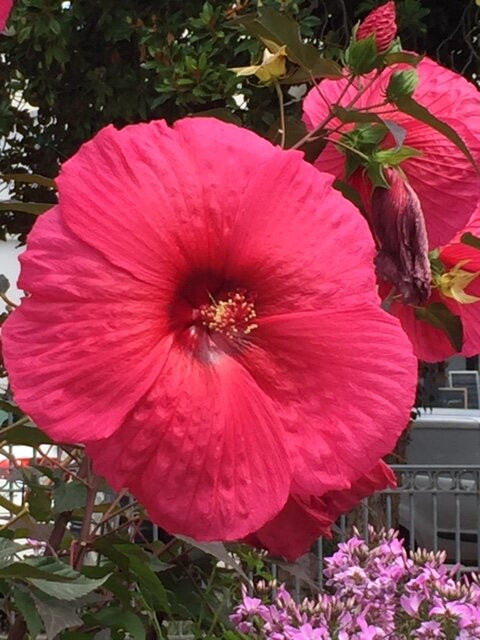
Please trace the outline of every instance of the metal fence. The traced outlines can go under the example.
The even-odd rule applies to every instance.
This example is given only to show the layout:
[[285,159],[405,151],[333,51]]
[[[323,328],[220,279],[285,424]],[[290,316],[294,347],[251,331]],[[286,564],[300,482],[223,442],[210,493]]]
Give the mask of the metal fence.
[[[409,548],[423,547],[435,551],[444,550],[447,555],[447,563],[459,565],[459,571],[480,571],[480,465],[392,465],[398,477],[398,488],[384,490],[363,501],[352,513],[341,517],[337,523],[333,541],[320,539],[312,550],[305,564],[308,578],[322,587],[323,559],[335,550],[335,545],[349,537],[354,525],[367,540],[370,526],[399,529]],[[7,474],[0,482],[0,495],[12,501],[20,502],[23,489],[20,475],[13,478]],[[296,576],[290,586],[299,599],[303,594],[302,579]],[[171,638],[189,639],[188,631],[183,629],[183,623],[178,623]],[[282,579],[282,566],[273,566],[273,573]],[[0,510],[0,520],[8,516]]]

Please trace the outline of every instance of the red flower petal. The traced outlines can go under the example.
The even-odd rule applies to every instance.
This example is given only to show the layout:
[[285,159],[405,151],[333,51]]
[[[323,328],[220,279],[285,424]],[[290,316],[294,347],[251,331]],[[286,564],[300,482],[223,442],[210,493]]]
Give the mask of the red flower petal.
[[5,28],[11,11],[13,6],[13,0],[0,0],[0,31],[3,31]]
[[107,436],[115,430],[148,389],[160,370],[166,354],[166,345],[157,338],[165,332],[158,292],[149,285],[133,280],[123,271],[110,265],[102,255],[91,249],[65,227],[56,208],[41,216],[28,238],[27,251],[21,256],[22,270],[19,286],[28,289],[31,294],[2,326],[3,354],[16,400],[28,410],[29,415],[54,438],[72,442],[82,442]]
[[[244,364],[267,394],[278,403],[277,411],[286,427],[294,467],[293,492],[320,495],[330,490],[346,488],[368,468],[393,449],[404,428],[415,390],[415,361],[411,356],[407,337],[397,330],[397,321],[383,312],[378,305],[348,306],[340,298],[316,313],[288,314],[261,320],[250,349],[240,356]],[[359,440],[359,424],[361,428],[361,444]]]
[[[441,330],[423,321],[416,318],[414,307],[396,302],[393,302],[390,308],[391,313],[398,317],[404,330],[412,343],[414,352],[417,358],[426,362],[440,362],[454,355],[456,351],[446,334]],[[441,302],[448,305],[444,299],[437,295],[432,297],[428,302]],[[458,315],[458,304],[455,314]]]
[[343,491],[331,491],[320,497],[295,495],[290,496],[285,506],[277,516],[252,535],[248,536],[245,541],[253,546],[266,548],[272,555],[283,556],[289,561],[294,561],[300,556],[309,551],[315,541],[321,536],[331,537],[330,527],[340,515],[349,513],[362,499],[384,488],[396,486],[396,478],[394,472],[381,460],[371,471],[358,479],[351,488]]
[[172,533],[182,533],[200,540],[238,539],[259,527],[281,510],[288,496],[291,473],[283,426],[277,412],[277,406],[259,387],[256,380],[238,363],[228,355],[221,355],[214,366],[195,360],[183,349],[173,348],[155,385],[129,417],[122,428],[108,439],[90,444],[87,450],[94,461],[94,468],[116,488],[129,487],[147,509],[151,518]]

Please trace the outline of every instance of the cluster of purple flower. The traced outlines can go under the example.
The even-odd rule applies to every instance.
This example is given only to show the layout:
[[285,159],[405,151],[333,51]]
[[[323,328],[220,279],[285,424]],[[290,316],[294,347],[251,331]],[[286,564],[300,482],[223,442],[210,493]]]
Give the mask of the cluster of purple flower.
[[456,569],[445,566],[445,554],[422,551],[408,554],[395,530],[376,532],[370,530],[368,543],[356,533],[346,542],[340,544],[336,553],[325,561],[326,591],[315,598],[297,603],[283,586],[261,582],[257,585],[257,597],[248,596],[245,588],[242,601],[230,618],[238,631],[257,640],[435,640],[480,640],[480,585],[476,577],[455,579]]

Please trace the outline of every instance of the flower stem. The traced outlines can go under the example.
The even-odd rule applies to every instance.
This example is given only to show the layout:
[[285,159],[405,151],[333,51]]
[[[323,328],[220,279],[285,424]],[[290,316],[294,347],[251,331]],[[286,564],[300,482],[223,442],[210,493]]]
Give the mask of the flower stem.
[[285,148],[286,134],[286,125],[285,116],[284,99],[282,89],[278,81],[275,81],[274,84],[278,99],[279,104],[280,118],[281,148],[283,149]]

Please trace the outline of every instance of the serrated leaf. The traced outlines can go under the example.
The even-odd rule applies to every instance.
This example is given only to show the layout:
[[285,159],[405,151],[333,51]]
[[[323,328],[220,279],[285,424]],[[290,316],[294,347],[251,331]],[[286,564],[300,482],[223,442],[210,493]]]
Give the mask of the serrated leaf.
[[444,332],[457,352],[461,351],[463,343],[463,326],[460,318],[452,313],[443,303],[433,303],[427,306],[415,308],[415,317]]
[[7,181],[12,181],[20,183],[31,183],[40,185],[45,187],[52,188],[56,188],[54,180],[46,177],[39,174],[19,173],[9,173],[7,174],[0,174],[0,179]]
[[39,203],[29,203],[20,201],[12,200],[7,201],[0,201],[0,211],[15,211],[32,214],[33,215],[41,215],[46,211],[54,206],[53,204]]
[[53,491],[53,498],[54,502],[53,511],[55,513],[60,513],[66,511],[72,511],[85,505],[87,497],[87,487],[81,483],[73,480],[72,482],[59,484]]
[[222,562],[227,566],[233,569],[246,581],[248,581],[248,579],[240,564],[235,559],[232,555],[221,542],[199,542],[186,536],[177,535],[176,537],[181,540],[188,543],[191,546],[198,549]]
[[49,578],[46,580],[42,578],[28,578],[29,582],[44,593],[59,600],[66,600],[71,601],[76,600],[92,592],[104,584],[109,577],[109,574],[97,579],[88,578],[70,567],[64,563],[58,560],[50,558],[38,558],[36,564],[38,568],[49,574]]
[[34,640],[42,630],[42,621],[36,607],[35,602],[30,593],[19,588],[12,588],[12,600],[15,607],[20,613],[25,621],[29,634]]
[[422,155],[422,152],[414,148],[407,146],[401,146],[403,147],[392,149],[382,149],[374,153],[374,159],[381,164],[391,166],[397,166],[407,159],[414,157],[418,157]]
[[62,631],[66,629],[82,625],[82,619],[78,616],[74,607],[72,607],[72,603],[64,602],[48,596],[44,594],[35,594],[33,597],[38,612],[43,622],[48,640],[53,640]]
[[468,147],[456,131],[446,123],[442,121],[435,116],[425,107],[417,102],[410,96],[400,96],[395,101],[396,105],[401,111],[426,124],[443,135],[453,143],[468,159],[478,172],[480,171],[478,166]]
[[460,242],[469,246],[473,247],[477,249],[480,249],[480,238],[469,232],[467,232],[462,235],[460,239]]

